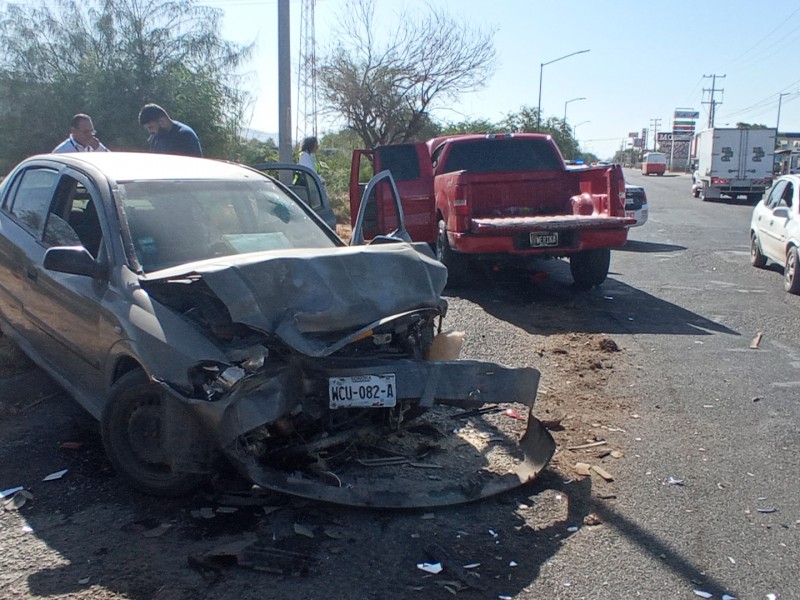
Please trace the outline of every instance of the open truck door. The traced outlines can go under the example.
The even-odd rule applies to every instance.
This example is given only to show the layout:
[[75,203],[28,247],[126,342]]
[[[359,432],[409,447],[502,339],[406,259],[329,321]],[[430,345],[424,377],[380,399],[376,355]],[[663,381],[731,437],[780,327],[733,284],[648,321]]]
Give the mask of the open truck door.
[[[354,229],[368,180],[375,174],[386,171],[391,173],[405,216],[405,226],[413,241],[430,241],[436,238],[437,224],[434,217],[433,171],[430,157],[426,143],[409,143],[378,147],[373,150],[356,149],[352,157],[350,188],[351,223]],[[362,225],[363,237],[368,240],[396,229],[398,224],[392,206],[391,191],[387,184],[373,187],[374,202],[370,202],[364,214]]]

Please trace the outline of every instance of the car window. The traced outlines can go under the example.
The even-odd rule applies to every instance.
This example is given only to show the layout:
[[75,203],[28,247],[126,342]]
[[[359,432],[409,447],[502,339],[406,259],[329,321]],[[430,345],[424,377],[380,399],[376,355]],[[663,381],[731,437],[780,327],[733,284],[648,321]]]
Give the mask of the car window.
[[494,141],[479,140],[452,144],[450,151],[445,160],[444,168],[439,173],[446,173],[464,170],[471,172],[484,173],[515,171],[532,171],[561,170],[561,164],[550,143],[545,140],[517,139],[492,140]]
[[230,255],[271,250],[331,247],[338,245],[299,204],[268,179],[221,181],[145,181],[122,183],[120,187],[125,212],[137,259],[147,272],[189,262]]
[[43,232],[45,221],[52,198],[54,185],[58,178],[58,173],[54,170],[45,168],[27,169],[19,179],[19,183],[14,183],[13,197],[10,198],[10,212],[23,227],[39,238]]
[[791,182],[787,182],[786,186],[785,186],[778,203],[778,206],[792,207],[793,191],[793,186]]
[[82,245],[97,259],[102,246],[102,231],[96,207],[96,202],[83,182],[68,175],[63,175],[59,181],[49,212],[45,229],[44,243],[49,246]]
[[786,188],[787,182],[786,180],[779,180],[774,184],[769,193],[766,203],[767,207],[771,209],[776,207],[780,201],[784,190]]

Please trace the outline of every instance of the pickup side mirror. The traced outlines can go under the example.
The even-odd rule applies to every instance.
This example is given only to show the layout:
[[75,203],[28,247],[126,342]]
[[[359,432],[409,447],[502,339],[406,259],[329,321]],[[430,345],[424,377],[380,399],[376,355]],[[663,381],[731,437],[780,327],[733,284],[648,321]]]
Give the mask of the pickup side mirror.
[[104,278],[107,274],[107,268],[97,263],[87,249],[82,246],[70,246],[66,247],[53,247],[48,249],[45,253],[43,261],[43,267],[48,270],[70,274],[86,276],[94,278]]
[[390,171],[384,170],[374,176],[364,189],[350,240],[350,245],[364,245],[363,223],[365,218],[367,205],[370,201],[377,202],[373,191],[380,183],[387,181],[391,190],[392,199],[396,213],[398,224],[395,230],[376,237],[376,243],[384,243],[390,240],[411,242],[411,238],[406,228],[404,215],[398,189]]

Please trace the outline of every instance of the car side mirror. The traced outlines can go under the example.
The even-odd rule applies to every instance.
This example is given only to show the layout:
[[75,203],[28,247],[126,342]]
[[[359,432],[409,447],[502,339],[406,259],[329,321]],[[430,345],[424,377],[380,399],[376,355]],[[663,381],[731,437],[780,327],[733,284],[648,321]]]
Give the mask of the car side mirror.
[[780,206],[773,209],[772,213],[774,217],[787,219],[790,218],[790,211],[788,207]]
[[107,273],[107,268],[97,263],[93,256],[82,246],[68,246],[66,247],[53,247],[48,249],[45,253],[43,261],[43,267],[49,270],[63,273],[86,276],[94,278],[101,278],[105,277]]

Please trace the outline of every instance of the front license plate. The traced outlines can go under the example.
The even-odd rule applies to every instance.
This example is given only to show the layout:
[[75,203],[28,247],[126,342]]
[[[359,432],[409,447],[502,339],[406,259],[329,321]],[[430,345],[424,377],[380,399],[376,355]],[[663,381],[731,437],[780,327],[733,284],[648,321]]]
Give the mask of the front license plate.
[[395,374],[391,374],[354,376],[329,378],[329,405],[330,409],[361,407],[394,407],[396,403],[396,391]]
[[558,233],[530,233],[530,245],[533,247],[549,247],[558,245]]

